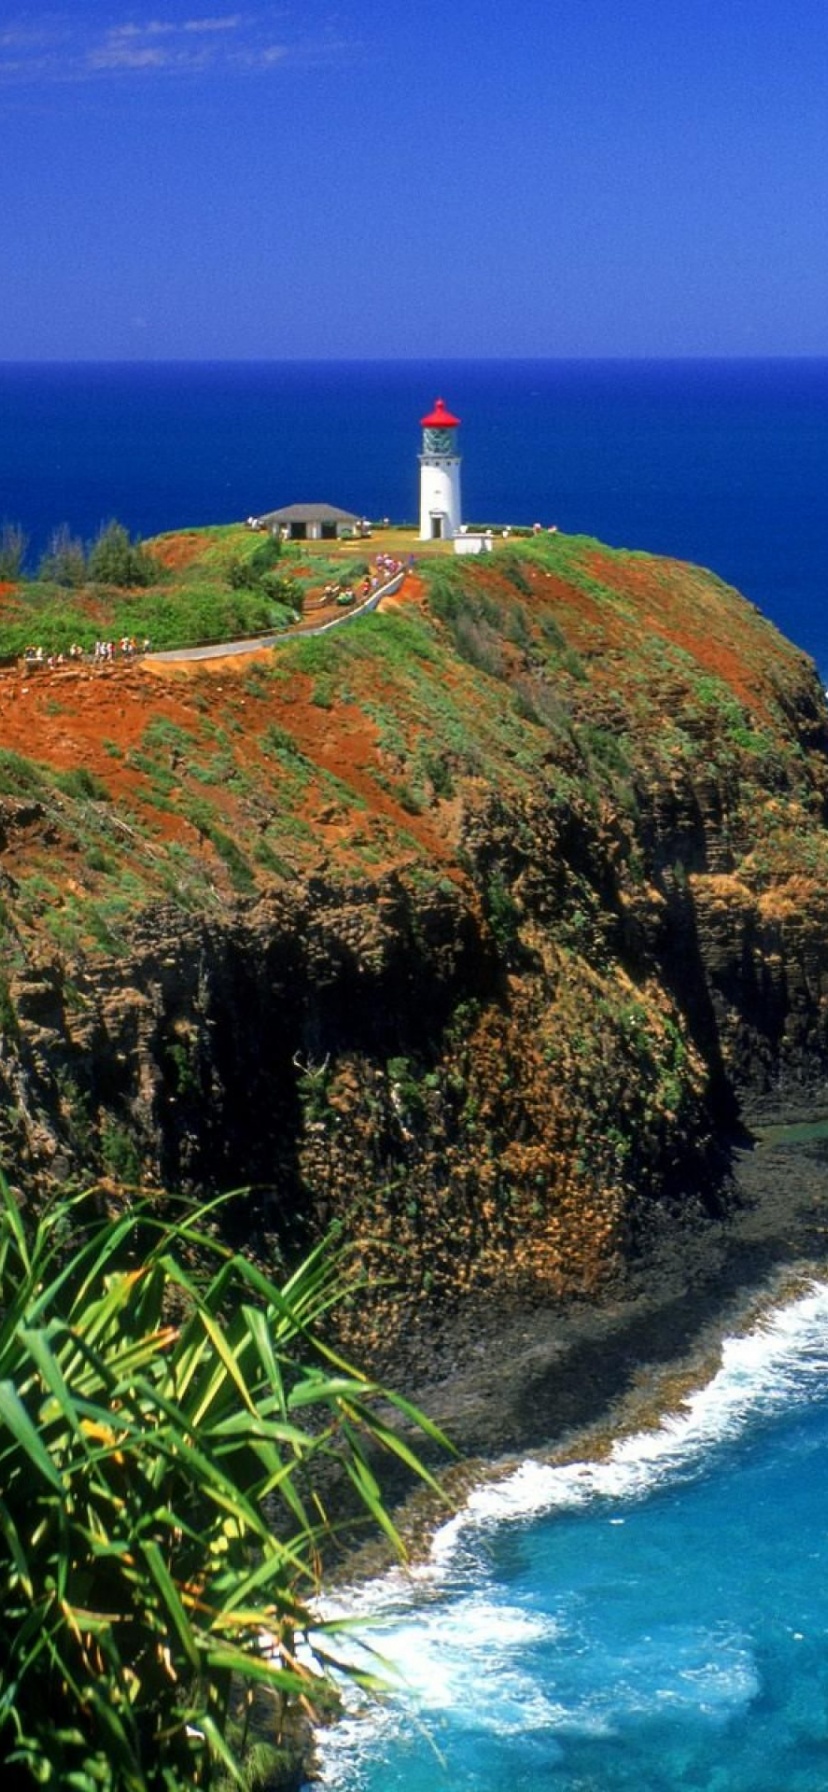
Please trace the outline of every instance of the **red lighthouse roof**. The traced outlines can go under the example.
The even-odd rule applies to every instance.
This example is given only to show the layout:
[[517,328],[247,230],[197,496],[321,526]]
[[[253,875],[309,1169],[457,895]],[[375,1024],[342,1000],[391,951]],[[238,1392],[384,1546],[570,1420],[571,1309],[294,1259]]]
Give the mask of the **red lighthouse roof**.
[[450,428],[458,426],[461,420],[448,410],[442,398],[438,397],[432,411],[421,419],[421,426],[425,428]]

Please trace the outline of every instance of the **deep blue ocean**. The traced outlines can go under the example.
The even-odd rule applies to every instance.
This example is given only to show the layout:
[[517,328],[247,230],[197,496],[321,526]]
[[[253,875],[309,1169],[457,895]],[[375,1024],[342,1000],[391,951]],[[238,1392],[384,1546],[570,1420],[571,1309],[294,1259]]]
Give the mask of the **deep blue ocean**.
[[[828,1787],[828,1286],[819,1285],[726,1346],[720,1373],[659,1430],[619,1440],[610,1458],[558,1468],[533,1460],[473,1495],[467,1508],[438,1535],[431,1560],[407,1579],[399,1576],[354,1594],[346,1609],[381,1613],[373,1643],[400,1673],[400,1693],[379,1712],[358,1713],[323,1739],[323,1786],[329,1792],[810,1792]],[[738,587],[828,671],[828,361],[772,362],[0,366],[0,518],[24,525],[34,561],[58,524],[89,540],[113,516],[140,535],[242,517],[294,501],[325,500],[376,518],[413,522],[418,512],[419,419],[439,394],[462,419],[463,511],[468,522],[545,524],[701,562]]]
[[564,531],[591,533],[613,544],[672,554],[710,567],[745,593],[828,670],[828,361],[346,363],[0,365],[0,518],[24,525],[36,556],[61,523],[86,540],[114,516],[138,534],[239,518],[296,501],[322,500],[374,517],[413,522],[418,516],[419,420],[440,394],[460,418],[464,518],[470,522],[556,523]]

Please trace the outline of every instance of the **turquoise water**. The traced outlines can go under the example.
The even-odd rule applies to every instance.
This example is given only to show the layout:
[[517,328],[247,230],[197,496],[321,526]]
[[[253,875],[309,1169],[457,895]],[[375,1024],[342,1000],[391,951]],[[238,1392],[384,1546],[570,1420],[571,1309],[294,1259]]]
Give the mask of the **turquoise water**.
[[825,1792],[828,1772],[828,1285],[818,1284],[744,1338],[728,1341],[717,1377],[660,1430],[619,1441],[608,1460],[559,1468],[527,1461],[501,1484],[481,1488],[461,1515],[438,1534],[432,1560],[408,1582],[398,1575],[361,1593],[355,1609],[381,1608],[370,1638],[401,1676],[402,1690],[380,1714],[356,1714],[323,1741],[323,1787],[349,1792],[656,1792]]

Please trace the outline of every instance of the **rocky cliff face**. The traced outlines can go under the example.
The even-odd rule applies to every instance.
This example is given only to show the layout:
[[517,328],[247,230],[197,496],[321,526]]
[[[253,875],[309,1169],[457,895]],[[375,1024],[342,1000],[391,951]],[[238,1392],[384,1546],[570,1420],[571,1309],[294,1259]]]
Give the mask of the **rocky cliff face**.
[[426,562],[395,607],[339,636],[287,645],[270,658],[158,679],[147,670],[4,676],[0,824],[5,968],[0,993],[3,1160],[25,1196],[72,1176],[162,1188],[250,1189],[227,1213],[235,1234],[271,1257],[336,1221],[372,1268],[395,1274],[381,1320],[390,1333],[419,1305],[498,1283],[521,1297],[600,1288],[652,1233],[714,1211],[727,1199],[726,1145],[741,1116],[818,1101],[828,1069],[828,713],[814,667],[745,601],[700,570],[561,536],[497,552],[490,564]]

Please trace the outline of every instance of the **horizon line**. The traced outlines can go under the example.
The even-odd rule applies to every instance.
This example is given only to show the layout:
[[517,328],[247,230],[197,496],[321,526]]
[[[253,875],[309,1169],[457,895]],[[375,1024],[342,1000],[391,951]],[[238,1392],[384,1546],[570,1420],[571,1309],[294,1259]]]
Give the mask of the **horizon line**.
[[242,356],[214,355],[194,356],[162,355],[146,357],[133,356],[40,356],[0,357],[0,369],[47,367],[259,366],[294,365],[451,365],[602,364],[610,363],[643,365],[705,363],[734,364],[780,362],[828,362],[828,352],[727,353],[545,354],[505,355],[488,354],[396,355],[258,355]]

